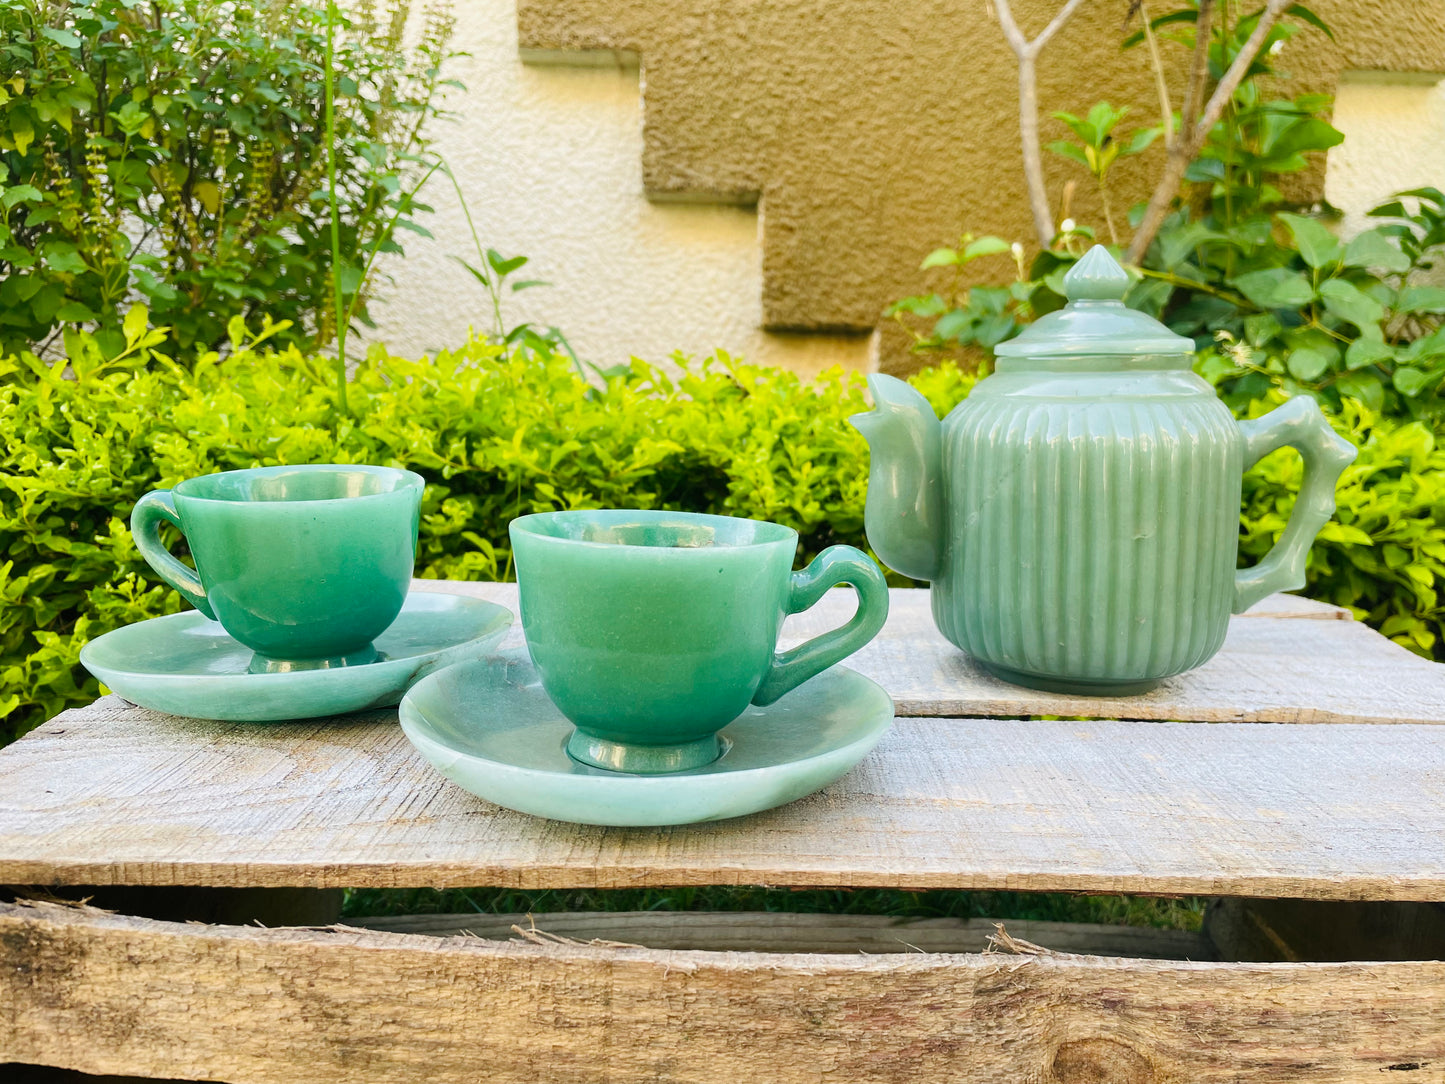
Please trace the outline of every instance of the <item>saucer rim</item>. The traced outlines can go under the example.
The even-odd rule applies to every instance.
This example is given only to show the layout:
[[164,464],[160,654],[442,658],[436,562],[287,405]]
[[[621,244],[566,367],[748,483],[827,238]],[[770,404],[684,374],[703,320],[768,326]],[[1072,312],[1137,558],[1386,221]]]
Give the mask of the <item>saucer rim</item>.
[[[411,693],[453,667],[441,668],[412,687],[397,708],[402,733],[429,765],[453,785],[482,800],[525,815],[566,823],[608,827],[659,827],[712,822],[753,814],[793,802],[836,781],[862,761],[891,730],[897,718],[894,700],[878,682],[853,669],[837,663],[808,681],[846,675],[879,696],[878,712],[861,734],[845,743],[800,757],[731,771],[710,770],[712,765],[673,774],[575,774],[555,768],[528,767],[459,750],[437,738]],[[806,766],[835,762],[825,770],[823,782],[799,795],[758,803],[742,802],[737,808],[713,815],[661,820],[640,817],[588,819],[526,809],[498,802],[456,781],[447,770],[462,762],[509,779],[513,788],[542,779],[552,784],[564,779],[584,792],[604,792],[622,789],[665,795],[667,791],[702,787],[711,792],[727,787],[744,788],[782,769],[806,775]],[[494,652],[480,658],[453,664],[458,667],[479,666],[516,656]],[[727,795],[718,793],[716,804],[727,805]]]
[[[347,680],[338,675],[364,673],[376,675],[415,667],[446,653],[489,639],[503,637],[516,621],[515,614],[507,606],[466,595],[429,591],[409,591],[398,617],[405,613],[406,602],[418,596],[446,599],[453,608],[474,607],[496,611],[477,635],[412,655],[379,660],[361,667],[344,667],[271,673],[179,673],[172,671],[142,670],[111,666],[95,661],[93,647],[111,638],[122,639],[130,630],[155,623],[221,625],[195,609],[150,618],[113,629],[87,642],[79,652],[78,661],[101,682],[113,687],[106,674],[163,685],[246,681],[247,685],[325,683]],[[222,627],[221,635],[236,642]]]

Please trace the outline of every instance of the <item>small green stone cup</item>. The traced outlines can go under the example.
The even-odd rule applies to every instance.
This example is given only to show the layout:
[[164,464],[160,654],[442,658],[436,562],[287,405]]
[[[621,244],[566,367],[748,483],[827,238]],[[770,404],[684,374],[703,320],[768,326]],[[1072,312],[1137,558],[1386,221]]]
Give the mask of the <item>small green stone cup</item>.
[[[766,705],[861,648],[882,628],[888,611],[888,589],[880,569],[864,552],[849,546],[830,547],[801,572],[791,571],[799,537],[793,529],[769,522],[674,512],[607,510],[545,513],[520,517],[510,524],[525,638],[545,691],[576,728],[567,745],[570,756],[587,765],[632,773],[674,772],[705,766],[725,752],[718,732],[752,704]],[[775,652],[784,617],[811,607],[833,586],[847,583],[858,592],[858,611],[848,623],[785,653]]]
[[[131,529],[139,550],[156,573],[207,617],[218,621],[235,640],[254,651],[251,673],[276,672],[364,664],[380,657],[371,641],[393,623],[402,608],[412,575],[424,479],[410,471],[363,465],[310,465],[230,471],[188,479],[172,489],[145,493],[132,512]],[[192,570],[164,549],[159,533],[162,522],[172,524],[184,534],[197,568]]]

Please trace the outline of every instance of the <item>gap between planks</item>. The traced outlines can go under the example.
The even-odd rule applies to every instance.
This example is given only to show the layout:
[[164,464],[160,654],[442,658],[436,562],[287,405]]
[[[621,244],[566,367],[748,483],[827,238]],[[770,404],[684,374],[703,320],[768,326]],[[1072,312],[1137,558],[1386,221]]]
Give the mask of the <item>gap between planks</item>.
[[777,912],[641,912],[558,912],[534,914],[417,914],[348,918],[342,924],[353,928],[441,937],[468,936],[491,940],[562,938],[577,942],[614,942],[655,949],[789,953],[975,953],[989,951],[1000,924],[1014,937],[1056,952],[1138,958],[1214,960],[1212,944],[1202,932],[1117,925],[986,918],[904,917]]

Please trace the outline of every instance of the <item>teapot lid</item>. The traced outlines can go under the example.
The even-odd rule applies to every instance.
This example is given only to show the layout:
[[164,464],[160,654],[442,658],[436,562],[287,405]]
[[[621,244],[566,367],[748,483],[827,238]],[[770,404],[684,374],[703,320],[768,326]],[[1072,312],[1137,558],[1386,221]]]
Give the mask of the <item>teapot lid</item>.
[[1063,281],[1068,305],[1036,320],[1013,339],[1000,344],[994,349],[997,357],[1033,359],[1087,355],[1098,356],[1181,355],[1194,351],[1194,342],[1173,332],[1151,316],[1123,305],[1123,298],[1131,282],[1129,275],[1102,245],[1094,245],[1065,275]]

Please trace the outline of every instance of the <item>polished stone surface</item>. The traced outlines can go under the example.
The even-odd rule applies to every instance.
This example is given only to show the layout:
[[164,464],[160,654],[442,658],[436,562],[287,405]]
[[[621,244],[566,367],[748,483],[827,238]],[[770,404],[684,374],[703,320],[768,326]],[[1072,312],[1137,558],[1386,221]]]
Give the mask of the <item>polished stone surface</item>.
[[[231,636],[262,657],[254,669],[284,670],[339,664],[365,650],[399,614],[413,571],[423,479],[415,473],[387,467],[325,464],[271,467],[223,472],[186,479],[173,489],[145,493],[132,511],[131,528],[138,548],[154,571],[207,617],[217,619]],[[188,568],[163,547],[159,531],[165,522],[181,530],[197,568]]]
[[[574,756],[596,766],[636,772],[672,771],[699,766],[719,756],[713,735],[752,704],[766,705],[863,647],[883,627],[888,611],[888,589],[880,569],[866,554],[850,546],[829,547],[800,572],[792,571],[799,539],[794,529],[765,521],[668,511],[576,510],[523,516],[510,524],[519,585],[522,624],[531,656],[549,696],[580,731],[569,748]],[[780,654],[776,649],[784,618],[814,606],[831,586],[849,584],[858,591],[859,609],[852,619]]]
[[525,649],[516,648],[473,662],[446,668],[415,685],[400,704],[401,727],[410,741],[437,770],[466,791],[507,808],[555,820],[610,826],[656,826],[719,820],[773,808],[817,791],[843,776],[868,754],[893,724],[892,699],[878,684],[838,665],[818,675],[766,707],[750,707],[719,733],[727,752],[703,767],[666,775],[627,774],[580,764],[565,751],[574,728],[548,697]]
[[[1135,692],[1206,663],[1223,645],[1230,618],[1271,593],[1302,587],[1310,544],[1333,512],[1335,482],[1356,454],[1308,396],[1300,395],[1261,418],[1238,422],[1208,384],[1191,370],[1190,343],[1122,301],[1130,276],[1098,245],[1063,278],[1070,304],[1037,320],[1017,338],[997,347],[997,367],[940,423],[928,401],[913,387],[883,374],[869,377],[876,409],[850,419],[870,442],[870,479],[865,517],[868,540],[885,565],[931,585],[933,616],[942,635],[1001,677],[1032,687],[1075,693]],[[1287,445],[1301,452],[1305,470],[1291,519],[1274,549],[1257,565],[1237,570],[1241,474],[1267,453]]]
[[373,642],[380,660],[359,665],[272,673],[249,673],[254,654],[227,634],[220,624],[192,611],[143,621],[102,635],[81,649],[80,662],[116,694],[144,708],[197,718],[248,721],[302,719],[395,705],[409,686],[421,678],[449,664],[477,658],[495,646],[512,622],[512,613],[501,605],[462,596],[412,591],[394,622]]

